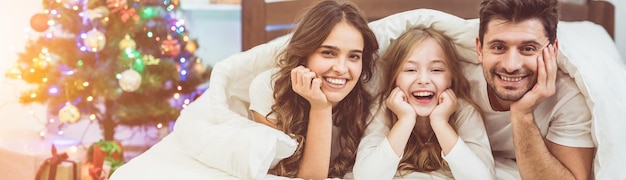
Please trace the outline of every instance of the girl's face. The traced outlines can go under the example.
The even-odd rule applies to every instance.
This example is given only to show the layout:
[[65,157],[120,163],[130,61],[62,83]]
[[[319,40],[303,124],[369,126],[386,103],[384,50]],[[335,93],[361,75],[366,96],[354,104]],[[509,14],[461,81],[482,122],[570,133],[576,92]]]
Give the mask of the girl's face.
[[448,67],[448,61],[441,46],[431,37],[427,37],[418,45],[412,50],[407,60],[403,64],[396,80],[396,86],[400,88],[405,94],[407,98],[407,102],[413,107],[418,116],[424,117],[428,117],[437,104],[439,95],[446,89],[451,87],[452,75]]
[[309,55],[305,66],[315,73],[317,78],[321,78],[322,82],[321,89],[328,99],[334,106],[346,97],[356,85],[360,77],[362,70],[362,55],[364,47],[364,41],[361,32],[352,26],[344,22],[341,22],[334,26],[329,35],[320,46],[313,53]]

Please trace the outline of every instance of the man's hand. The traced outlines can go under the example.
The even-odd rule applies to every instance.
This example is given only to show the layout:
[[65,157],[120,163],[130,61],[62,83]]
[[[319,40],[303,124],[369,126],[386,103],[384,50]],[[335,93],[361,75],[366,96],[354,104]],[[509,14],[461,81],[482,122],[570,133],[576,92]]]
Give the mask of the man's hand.
[[537,81],[534,87],[528,92],[519,100],[511,104],[511,112],[514,113],[528,114],[532,114],[537,105],[550,96],[554,95],[555,91],[557,71],[557,65],[556,61],[557,57],[557,49],[552,43],[542,50],[542,55],[538,56],[537,61]]

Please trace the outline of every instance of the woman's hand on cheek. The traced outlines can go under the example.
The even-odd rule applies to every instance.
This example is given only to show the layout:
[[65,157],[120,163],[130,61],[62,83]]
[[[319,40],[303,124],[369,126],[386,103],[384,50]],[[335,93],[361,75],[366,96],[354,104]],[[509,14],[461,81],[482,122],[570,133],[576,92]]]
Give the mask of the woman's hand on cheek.
[[438,100],[438,104],[433,110],[430,116],[431,123],[433,123],[433,121],[440,121],[447,122],[450,116],[455,112],[458,107],[458,101],[456,96],[454,92],[450,89],[445,89],[439,96],[437,100]]
[[403,91],[398,87],[397,87],[392,90],[392,91],[386,100],[386,104],[389,109],[400,119],[416,119],[416,114],[414,110],[411,105],[407,102],[407,97]]
[[309,69],[302,66],[299,66],[291,70],[291,75],[292,89],[298,94],[307,100],[312,106],[319,105],[328,105],[330,104],[321,89],[322,79],[315,76],[317,75]]

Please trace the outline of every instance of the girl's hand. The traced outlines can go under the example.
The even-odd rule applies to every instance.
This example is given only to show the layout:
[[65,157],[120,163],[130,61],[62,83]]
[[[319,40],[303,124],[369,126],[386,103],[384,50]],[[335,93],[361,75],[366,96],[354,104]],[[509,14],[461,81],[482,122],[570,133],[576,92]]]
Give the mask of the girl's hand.
[[457,98],[454,92],[450,89],[447,89],[443,91],[443,92],[438,98],[438,100],[439,104],[434,108],[430,116],[431,123],[433,123],[433,121],[442,121],[447,123],[450,116],[455,112],[458,107],[458,103]]
[[310,103],[312,107],[320,105],[331,105],[324,94],[321,89],[321,85],[322,81],[321,78],[317,77],[316,74],[309,69],[303,66],[299,66],[291,70],[291,75],[292,89],[298,94],[304,98]]
[[416,113],[412,106],[408,103],[407,97],[403,91],[398,87],[395,87],[391,92],[385,103],[386,103],[387,107],[397,116],[399,120],[404,119],[416,119]]

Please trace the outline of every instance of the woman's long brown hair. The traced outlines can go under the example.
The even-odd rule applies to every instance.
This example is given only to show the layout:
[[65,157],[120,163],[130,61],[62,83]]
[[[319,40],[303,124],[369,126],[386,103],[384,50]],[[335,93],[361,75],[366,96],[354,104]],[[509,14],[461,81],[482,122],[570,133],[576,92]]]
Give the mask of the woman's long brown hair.
[[[459,57],[451,40],[445,36],[431,29],[418,28],[414,28],[408,30],[392,43],[382,57],[384,65],[384,82],[390,82],[380,92],[378,102],[383,103],[387,99],[392,90],[396,87],[396,79],[401,71],[404,63],[408,61],[408,57],[413,49],[420,44],[427,38],[432,38],[441,46],[446,56],[446,63],[452,75],[452,79],[451,88],[459,99],[463,99],[471,104],[470,93],[470,85],[468,80],[464,77],[459,61]],[[441,148],[436,138],[424,141],[417,137],[418,131],[414,128],[405,147],[404,154],[400,162],[398,169],[401,175],[406,175],[407,173],[415,171],[420,172],[428,172],[435,171],[440,169],[449,170],[449,166],[441,156]],[[387,109],[385,115],[392,125],[398,121],[397,117],[391,110]],[[450,124],[454,127],[454,120],[457,116],[453,114],[449,120]]]
[[319,47],[330,33],[334,26],[341,22],[345,22],[361,32],[364,42],[362,62],[362,73],[354,89],[340,102],[333,109],[333,124],[341,129],[339,140],[340,151],[337,157],[331,161],[329,169],[329,177],[342,178],[346,173],[351,171],[356,158],[356,150],[365,129],[370,107],[373,101],[373,96],[366,89],[363,83],[369,81],[372,77],[374,61],[377,57],[378,44],[374,34],[369,28],[363,15],[353,3],[344,1],[325,0],[308,9],[301,19],[292,36],[287,47],[282,53],[278,62],[279,71],[273,75],[274,83],[274,95],[275,103],[271,108],[270,114],[276,114],[277,127],[285,133],[293,136],[299,143],[298,147],[293,155],[279,162],[274,168],[270,169],[270,174],[289,177],[296,177],[303,151],[303,146],[306,146],[306,137],[310,105],[308,101],[293,91],[290,76],[290,71],[300,65],[306,64],[307,57]]

